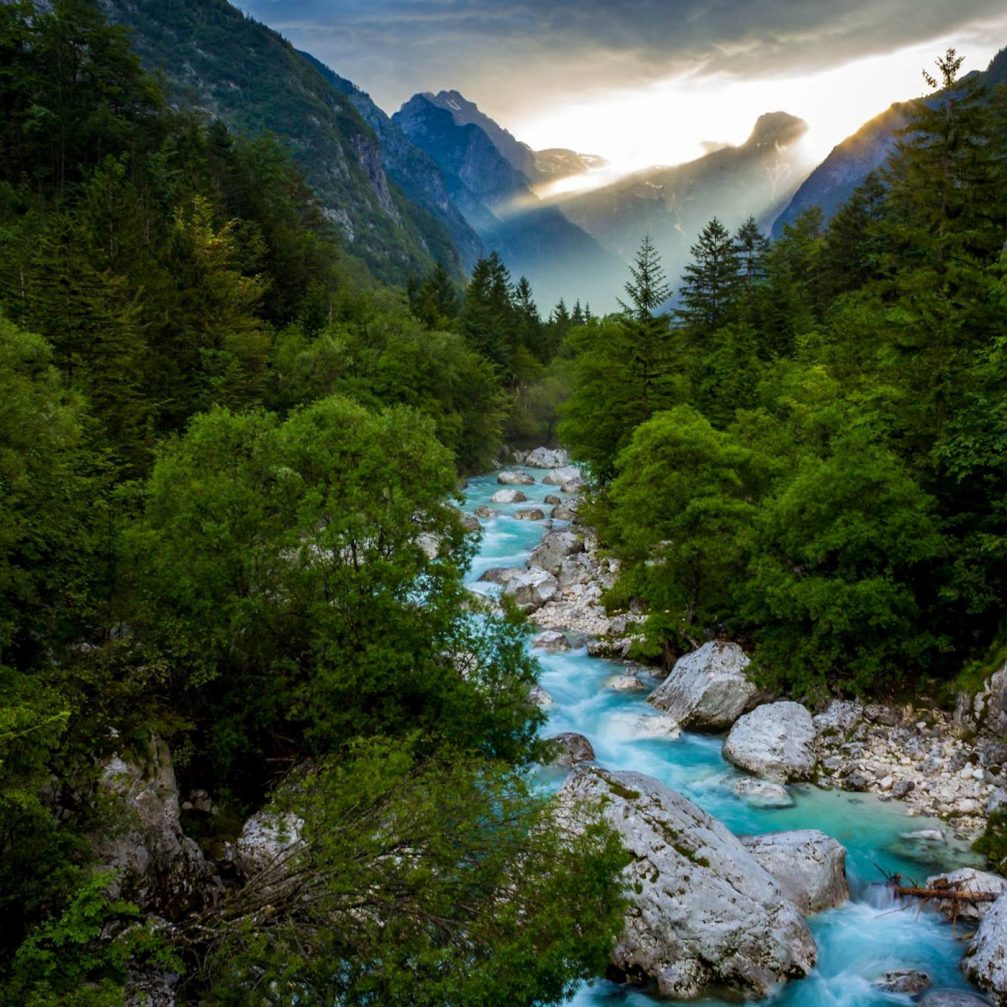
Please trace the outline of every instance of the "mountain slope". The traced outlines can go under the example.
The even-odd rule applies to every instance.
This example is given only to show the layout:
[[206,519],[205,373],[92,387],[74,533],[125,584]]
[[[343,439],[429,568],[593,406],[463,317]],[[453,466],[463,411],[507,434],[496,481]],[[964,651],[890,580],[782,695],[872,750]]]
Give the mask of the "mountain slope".
[[340,76],[310,54],[301,53],[330,83],[348,98],[356,110],[377,136],[381,146],[383,164],[389,177],[410,200],[427,210],[447,231],[460,254],[464,268],[469,271],[484,251],[482,242],[452,200],[440,170],[432,159],[409,139],[397,123],[374,103],[369,95],[352,82]]
[[795,146],[808,127],[801,119],[779,112],[761,116],[748,140],[741,147],[724,147],[686,164],[646,169],[601,188],[556,198],[556,203],[568,218],[598,239],[603,246],[629,262],[648,233],[661,253],[668,276],[675,282],[689,257],[689,248],[704,225],[715,215],[732,228],[753,214],[765,229],[788,200],[807,169]]
[[[898,131],[905,125],[912,103],[896,103],[867,123],[854,134],[835,147],[823,163],[810,174],[774,225],[773,234],[778,235],[786,224],[791,224],[804,211],[813,206],[820,206],[827,221],[841,207],[869,173],[883,165],[895,147]],[[992,59],[986,71],[978,74],[987,88],[992,89],[1007,82],[1007,48]]]
[[[452,199],[489,249],[497,250],[513,274],[528,276],[542,305],[552,304],[560,298],[601,301],[598,290],[616,287],[623,271],[621,265],[584,231],[571,222],[555,207],[544,205],[533,192],[528,176],[513,165],[502,153],[484,129],[475,122],[458,123],[451,109],[427,95],[415,95],[392,118],[411,141],[427,153],[440,168]],[[605,303],[614,306],[614,296]]]
[[223,0],[101,0],[109,19],[132,28],[135,47],[147,68],[162,73],[174,102],[195,107],[221,119],[235,130],[253,132],[270,131],[285,139],[330,218],[341,227],[348,250],[360,257],[381,279],[398,280],[426,269],[434,258],[458,268],[457,254],[447,229],[427,210],[409,200],[387,176],[378,138],[347,96],[278,34],[249,18]]

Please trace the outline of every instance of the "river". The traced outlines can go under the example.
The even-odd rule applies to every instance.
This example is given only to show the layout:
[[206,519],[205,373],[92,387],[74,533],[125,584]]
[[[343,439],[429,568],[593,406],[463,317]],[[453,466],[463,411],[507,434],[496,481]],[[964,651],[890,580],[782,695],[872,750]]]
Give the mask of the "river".
[[[535,651],[542,668],[540,684],[554,700],[544,734],[573,731],[590,738],[599,764],[610,769],[640,771],[676,789],[737,833],[757,833],[796,828],[818,828],[845,845],[852,900],[842,907],[816,914],[809,922],[819,947],[818,967],[807,979],[788,983],[768,1002],[783,1007],[858,1007],[914,1003],[908,995],[879,992],[871,980],[888,969],[919,968],[933,978],[933,988],[975,992],[959,971],[964,936],[937,914],[896,905],[881,884],[883,870],[919,880],[938,870],[977,863],[974,855],[961,845],[928,849],[905,836],[917,830],[942,827],[940,822],[906,815],[907,809],[897,801],[884,802],[873,796],[807,786],[791,786],[796,806],[783,809],[757,809],[732,793],[729,784],[741,774],[721,758],[722,737],[685,733],[675,739],[648,734],[646,720],[658,713],[645,703],[646,692],[619,692],[605,687],[607,679],[626,670],[622,664],[591,657],[583,650],[553,654]],[[519,487],[528,496],[528,504],[502,505],[489,503],[499,488],[495,474],[472,479],[465,490],[464,510],[471,512],[485,503],[500,515],[484,522],[481,546],[467,577],[470,587],[486,594],[498,589],[478,582],[482,572],[495,567],[523,566],[546,530],[546,523],[517,520],[513,512],[539,503],[558,488],[542,484],[546,469],[516,469],[533,475],[536,485]],[[656,1001],[632,987],[600,981],[582,987],[570,1003],[579,1007],[654,1007]],[[543,787],[556,788],[563,780],[558,772],[544,771],[541,778]],[[723,1002],[706,998],[701,1004],[712,1007]]]

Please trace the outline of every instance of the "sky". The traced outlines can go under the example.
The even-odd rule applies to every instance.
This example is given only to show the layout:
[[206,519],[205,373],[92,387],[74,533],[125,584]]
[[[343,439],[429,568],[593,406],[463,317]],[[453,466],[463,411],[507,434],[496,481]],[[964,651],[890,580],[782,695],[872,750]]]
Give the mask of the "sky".
[[925,92],[921,71],[950,45],[966,56],[965,69],[984,69],[994,54],[1007,45],[1007,6],[1003,0],[551,0],[239,0],[239,6],[362,87],[385,110],[392,113],[415,92],[456,89],[533,148],[566,147],[607,158],[618,173],[655,164],[675,164],[701,155],[709,144],[743,142],[761,112],[786,111],[806,119],[810,128],[804,142],[808,158],[819,161],[837,143],[892,103]]

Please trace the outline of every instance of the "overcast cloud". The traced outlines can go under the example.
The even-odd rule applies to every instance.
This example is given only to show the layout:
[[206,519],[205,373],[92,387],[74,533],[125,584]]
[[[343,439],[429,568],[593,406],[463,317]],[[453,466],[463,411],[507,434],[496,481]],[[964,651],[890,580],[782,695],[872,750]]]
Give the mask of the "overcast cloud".
[[536,102],[642,85],[684,73],[751,78],[798,75],[949,35],[971,23],[1004,19],[1004,0],[751,0],[556,0],[539,3],[517,3],[500,0],[241,0],[241,6],[369,91],[381,106],[392,111],[413,92],[454,87],[501,112],[522,115]]

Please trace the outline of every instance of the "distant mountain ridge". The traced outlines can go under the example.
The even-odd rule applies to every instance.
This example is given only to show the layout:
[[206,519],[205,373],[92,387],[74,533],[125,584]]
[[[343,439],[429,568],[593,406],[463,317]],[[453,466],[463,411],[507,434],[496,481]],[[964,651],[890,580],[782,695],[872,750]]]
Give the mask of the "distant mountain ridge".
[[739,147],[725,146],[685,164],[644,169],[600,188],[558,197],[554,203],[572,220],[625,262],[631,260],[645,235],[649,235],[662,256],[670,281],[676,286],[682,270],[690,257],[689,249],[708,220],[717,215],[728,227],[735,228],[752,214],[766,231],[781,208],[787,204],[809,167],[795,147],[808,128],[804,121],[783,111],[761,115],[747,141]]
[[[835,147],[826,159],[808,177],[797,191],[789,204],[776,220],[773,229],[774,236],[780,235],[786,225],[793,223],[802,212],[814,206],[820,207],[827,222],[871,172],[881,167],[895,148],[898,131],[906,124],[913,102],[893,104]],[[995,56],[985,71],[974,72],[989,89],[1007,83],[1007,48]]]

